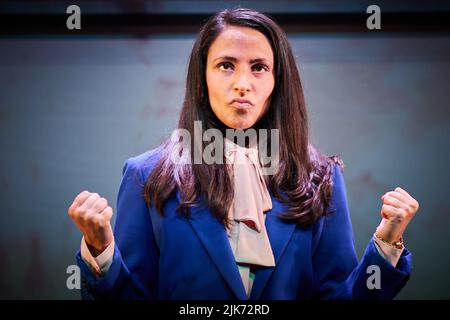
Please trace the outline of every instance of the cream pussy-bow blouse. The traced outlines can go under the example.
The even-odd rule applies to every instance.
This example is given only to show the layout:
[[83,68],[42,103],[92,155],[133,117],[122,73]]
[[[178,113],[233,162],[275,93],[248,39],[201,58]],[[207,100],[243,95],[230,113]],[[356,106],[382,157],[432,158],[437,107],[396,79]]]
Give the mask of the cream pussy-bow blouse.
[[245,288],[249,297],[254,277],[250,270],[250,265],[271,267],[275,266],[275,261],[265,225],[265,212],[272,209],[272,202],[264,178],[258,155],[258,148],[257,143],[246,148],[238,145],[225,138],[225,156],[227,163],[231,164],[234,187],[234,197],[228,213],[228,217],[231,222],[231,227],[227,227],[228,238]]

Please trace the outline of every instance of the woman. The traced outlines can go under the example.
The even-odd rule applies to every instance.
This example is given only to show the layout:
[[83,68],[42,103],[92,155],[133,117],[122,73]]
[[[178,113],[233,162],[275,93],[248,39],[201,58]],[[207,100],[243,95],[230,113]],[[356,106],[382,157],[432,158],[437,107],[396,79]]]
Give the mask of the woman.
[[[277,24],[265,15],[246,8],[222,11],[208,20],[199,33],[190,57],[185,98],[176,133],[159,147],[126,161],[118,197],[117,214],[114,233],[110,221],[113,213],[106,200],[97,194],[84,191],[76,197],[68,212],[83,234],[81,249],[76,256],[83,278],[83,298],[210,299],[392,299],[407,282],[411,269],[411,253],[403,246],[402,235],[418,208],[418,202],[400,187],[382,196],[381,221],[360,262],[356,257],[340,158],[323,156],[309,143],[307,115],[300,78],[287,37]],[[269,149],[277,170],[266,174],[261,155]],[[206,144],[208,135],[198,135],[198,128],[213,132],[217,148],[212,153]],[[250,141],[231,138],[220,139],[232,129],[239,129],[235,135],[246,134]],[[197,154],[209,154],[222,161],[196,161]],[[271,134],[265,140],[261,129],[270,130]]]

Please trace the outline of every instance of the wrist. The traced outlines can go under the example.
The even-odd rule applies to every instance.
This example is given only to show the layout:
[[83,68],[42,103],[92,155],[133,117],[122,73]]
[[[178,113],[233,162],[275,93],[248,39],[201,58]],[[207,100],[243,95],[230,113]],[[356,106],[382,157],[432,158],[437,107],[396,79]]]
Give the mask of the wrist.
[[98,248],[90,244],[85,237],[85,242],[88,249],[92,256],[95,257],[99,256],[108,246],[110,244],[106,245],[105,245],[100,248]]
[[93,257],[96,257],[101,254],[101,251],[97,249],[88,243],[86,242],[87,247]]
[[384,240],[389,243],[393,243],[398,242],[402,238],[403,232],[401,228],[396,224],[384,218],[376,229],[376,234],[382,238]]
[[[378,227],[374,233],[374,236],[379,240],[385,244],[396,249],[403,249],[404,245],[402,236],[391,238],[387,237],[386,238],[381,230],[380,232]],[[391,240],[394,239],[396,240]]]

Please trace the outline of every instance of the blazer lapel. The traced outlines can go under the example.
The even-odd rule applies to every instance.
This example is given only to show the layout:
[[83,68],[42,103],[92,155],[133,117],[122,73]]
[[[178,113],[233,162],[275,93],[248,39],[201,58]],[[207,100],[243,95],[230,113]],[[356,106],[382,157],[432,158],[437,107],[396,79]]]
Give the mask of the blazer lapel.
[[[213,215],[205,206],[191,208],[191,219],[188,219],[189,222],[211,258],[227,283],[233,291],[238,299],[246,300],[247,296],[229,242],[225,228]],[[266,267],[259,269],[256,273],[251,294],[250,299],[259,299],[273,271],[279,262],[296,226],[296,223],[287,223],[280,220],[278,216],[283,212],[284,205],[271,195],[272,203],[272,209],[266,213],[266,219],[265,223],[275,260],[275,267]],[[178,191],[177,196],[179,201],[181,200]]]
[[275,267],[265,267],[256,271],[255,277],[250,298],[251,300],[260,299],[262,293],[272,273],[281,259],[296,226],[296,224],[283,222],[278,216],[283,213],[284,205],[278,201],[275,197],[271,196],[272,200],[272,209],[266,213],[266,221],[265,223],[275,260]]
[[233,291],[237,298],[243,300],[247,299],[246,293],[228,240],[225,228],[212,214],[206,207],[199,207],[191,209],[191,219],[188,220],[200,240],[203,244],[206,250],[227,283]]

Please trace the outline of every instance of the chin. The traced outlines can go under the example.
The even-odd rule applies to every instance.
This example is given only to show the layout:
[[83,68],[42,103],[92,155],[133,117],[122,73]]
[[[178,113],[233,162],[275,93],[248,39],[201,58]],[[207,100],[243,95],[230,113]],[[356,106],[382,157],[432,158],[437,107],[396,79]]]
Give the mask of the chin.
[[256,122],[254,119],[247,119],[237,118],[239,119],[234,119],[225,123],[228,127],[235,129],[242,129],[244,130],[253,127]]
[[240,122],[236,123],[233,123],[227,126],[233,129],[240,129],[244,130],[252,127],[255,124],[252,122]]

